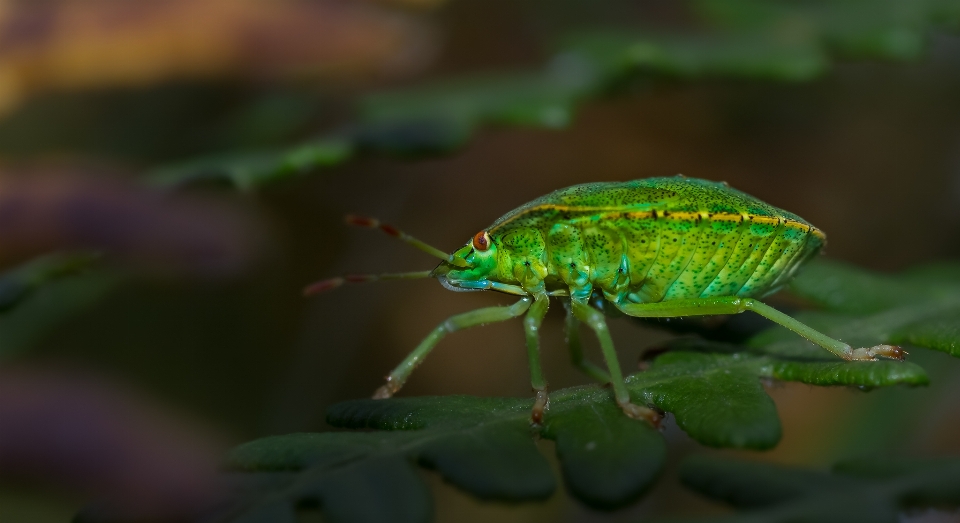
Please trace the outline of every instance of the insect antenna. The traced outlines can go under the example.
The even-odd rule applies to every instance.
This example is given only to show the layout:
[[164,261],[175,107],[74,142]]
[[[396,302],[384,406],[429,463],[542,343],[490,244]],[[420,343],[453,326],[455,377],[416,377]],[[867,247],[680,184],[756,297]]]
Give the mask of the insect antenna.
[[341,286],[346,283],[364,283],[382,280],[407,279],[413,279],[430,278],[432,271],[425,271],[394,273],[370,274],[352,274],[318,281],[308,285],[303,289],[302,293],[305,297],[331,290]]
[[396,238],[408,244],[421,251],[460,267],[466,267],[465,262],[402,231],[392,225],[386,224],[375,218],[352,215],[347,215],[345,219],[348,224],[360,227],[378,229],[388,235]]

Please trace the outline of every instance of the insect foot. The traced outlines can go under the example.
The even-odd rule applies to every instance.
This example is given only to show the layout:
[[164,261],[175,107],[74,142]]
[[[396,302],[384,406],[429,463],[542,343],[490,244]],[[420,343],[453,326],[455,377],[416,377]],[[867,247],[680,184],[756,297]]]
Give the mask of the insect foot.
[[400,388],[401,384],[397,383],[391,377],[387,377],[387,382],[376,390],[372,396],[372,399],[390,399]]
[[878,356],[902,361],[908,353],[899,346],[885,345],[877,345],[877,346],[866,348],[860,348],[853,350],[848,360],[876,361]]
[[542,425],[544,411],[548,408],[549,398],[546,390],[535,390],[536,395],[531,414],[531,422],[536,425]]
[[629,402],[624,403],[619,403],[619,405],[623,411],[628,417],[639,420],[644,420],[652,424],[656,428],[660,428],[660,423],[663,417],[661,414],[652,409],[634,404]]

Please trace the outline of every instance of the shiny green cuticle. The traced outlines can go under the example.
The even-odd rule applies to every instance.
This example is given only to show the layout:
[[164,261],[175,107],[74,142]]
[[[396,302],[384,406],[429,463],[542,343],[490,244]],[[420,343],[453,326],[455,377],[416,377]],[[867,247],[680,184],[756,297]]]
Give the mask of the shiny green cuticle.
[[[449,256],[391,227],[381,229],[445,260],[429,274],[451,290],[492,290],[520,296],[519,302],[507,307],[489,307],[453,316],[440,324],[388,377],[387,383],[373,397],[386,398],[398,391],[413,370],[446,334],[460,329],[523,316],[532,386],[536,394],[531,419],[540,424],[547,408],[547,385],[540,366],[539,328],[551,298],[561,299],[567,311],[567,338],[572,361],[589,376],[612,385],[614,399],[628,416],[659,424],[660,416],[655,410],[631,402],[603,313],[590,302],[599,297],[626,315],[637,317],[668,317],[734,314],[750,310],[770,319],[844,359],[873,361],[880,357],[902,359],[905,353],[898,347],[886,345],[854,349],[758,301],[783,287],[804,263],[819,253],[825,242],[825,234],[795,214],[777,208],[730,187],[725,183],[676,176],[619,182],[588,183],[557,190],[508,212]],[[584,323],[600,341],[605,368],[584,360],[579,344],[579,324]],[[424,277],[423,272],[382,277]],[[379,221],[360,220],[364,226],[375,226]]]

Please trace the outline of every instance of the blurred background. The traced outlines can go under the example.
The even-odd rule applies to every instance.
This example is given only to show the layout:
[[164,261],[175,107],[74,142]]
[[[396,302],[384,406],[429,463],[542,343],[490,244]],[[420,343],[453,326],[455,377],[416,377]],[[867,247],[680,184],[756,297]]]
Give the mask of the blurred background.
[[[369,396],[392,367],[434,326],[452,313],[509,301],[490,293],[452,294],[430,280],[351,287],[304,300],[299,291],[310,281],[343,273],[431,269],[435,260],[375,232],[347,228],[342,216],[351,212],[376,216],[451,252],[507,210],[566,185],[678,174],[721,181],[804,217],[829,235],[828,256],[882,272],[960,256],[960,42],[952,3],[920,2],[938,16],[887,8],[898,3],[844,1],[841,13],[810,12],[818,3],[784,3],[785,11],[753,22],[733,19],[720,2],[431,0],[0,0],[0,330],[0,521],[66,522],[94,496],[108,494],[153,503],[202,491],[224,448],[265,435],[324,430],[324,409],[337,401]],[[923,455],[960,452],[960,363],[947,356],[917,351],[935,384],[924,390],[861,391],[770,383],[785,429],[777,449],[750,458],[824,467],[839,458],[870,451]],[[520,324],[504,323],[454,334],[412,376],[402,394],[530,395]],[[704,514],[719,510],[679,487],[672,466],[655,491],[634,507],[610,514],[590,511],[560,492],[544,504],[479,503],[424,471],[435,491],[437,521],[634,521],[645,516]],[[630,68],[622,56],[587,74],[570,56],[571,34],[641,34],[665,48],[644,63],[643,48],[631,47],[636,70],[613,78],[608,71]],[[498,101],[461,95],[465,85],[533,71],[543,75],[523,84],[522,104],[561,99],[534,117],[473,117]],[[696,56],[721,49],[725,35],[762,56],[774,42],[817,46],[813,58],[783,73],[744,68],[723,57],[700,63]],[[559,305],[542,328],[545,373],[553,389],[587,382],[568,364]],[[671,337],[671,333],[623,320],[611,325],[624,368],[635,369],[640,352]],[[567,97],[538,87],[537,78],[577,85],[579,74],[603,79]],[[867,27],[881,53],[841,41],[843,24]],[[668,423],[671,460],[703,450]],[[302,152],[293,173],[269,166],[278,150]],[[170,185],[166,166],[194,165],[205,165]],[[95,458],[121,448],[137,470]],[[407,97],[403,110],[384,110],[393,96]],[[324,154],[297,144],[335,145]]]

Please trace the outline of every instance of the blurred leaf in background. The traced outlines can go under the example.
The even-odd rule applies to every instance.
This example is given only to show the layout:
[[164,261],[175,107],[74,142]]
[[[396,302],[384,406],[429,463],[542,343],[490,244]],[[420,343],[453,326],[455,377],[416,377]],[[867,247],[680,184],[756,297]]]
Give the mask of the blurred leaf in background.
[[254,266],[265,241],[262,225],[239,205],[197,196],[163,194],[121,181],[96,177],[46,173],[15,176],[8,173],[0,181],[0,257],[0,317],[0,359],[12,357],[40,341],[55,325],[92,305],[122,281],[133,277],[230,279]]
[[[392,92],[376,93],[360,99],[360,110],[353,124],[320,139],[353,144],[347,150],[409,155],[447,153],[465,144],[483,124],[563,128],[571,123],[579,106],[589,98],[594,98],[636,80],[662,77],[688,79],[715,77],[785,81],[809,81],[824,75],[837,59],[918,59],[926,49],[930,33],[940,28],[960,28],[960,10],[950,0],[926,0],[914,2],[850,0],[839,2],[769,3],[752,0],[720,1],[703,0],[690,2],[691,10],[703,23],[671,30],[652,30],[613,28],[576,31],[560,39],[564,43],[547,66],[537,70],[466,76]],[[249,189],[252,178],[266,183],[290,172],[289,156],[297,150],[266,156],[242,156],[221,158],[220,169],[215,169],[216,160],[203,163],[207,176],[214,173],[242,188]],[[188,164],[163,171],[162,177],[170,184],[200,178]],[[332,163],[325,154],[296,165],[301,172],[349,160],[354,154],[342,154]],[[260,174],[251,178],[250,169]]]
[[[904,520],[904,513],[920,514],[923,509],[953,509],[960,505],[960,458],[916,459],[889,457],[862,458],[837,463],[831,472],[720,458],[712,458],[693,456],[684,462],[681,469],[681,479],[685,485],[703,495],[734,506],[739,512],[733,515],[683,521],[717,522],[812,523],[886,523]],[[930,514],[930,521],[946,521],[955,519],[955,513],[940,512],[944,519],[936,519],[936,513]]]

